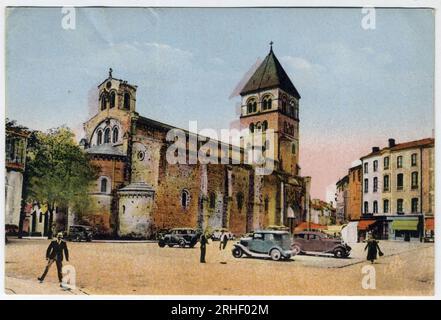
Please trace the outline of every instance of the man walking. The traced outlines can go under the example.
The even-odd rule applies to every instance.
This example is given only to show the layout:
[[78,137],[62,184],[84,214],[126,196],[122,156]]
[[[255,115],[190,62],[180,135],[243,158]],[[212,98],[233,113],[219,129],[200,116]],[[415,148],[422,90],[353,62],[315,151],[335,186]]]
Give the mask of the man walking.
[[219,250],[225,250],[226,247],[228,242],[228,236],[225,231],[226,230],[222,230],[221,233],[220,237]]
[[57,235],[57,239],[52,241],[49,245],[46,252],[46,258],[48,262],[46,267],[41,277],[38,278],[41,284],[43,282],[51,266],[55,261],[57,270],[60,286],[62,286],[62,270],[63,252],[67,261],[69,261],[69,254],[66,242],[62,240],[63,235],[60,231]]
[[200,238],[200,263],[206,263],[205,259],[206,251],[206,245],[208,244],[208,240],[205,234],[206,233],[202,233],[201,237]]
[[227,245],[228,241],[228,236],[226,232],[222,228],[221,234],[219,239],[220,241],[219,245],[219,249],[221,252],[221,259],[222,259],[220,263],[222,264],[226,264],[225,249]]

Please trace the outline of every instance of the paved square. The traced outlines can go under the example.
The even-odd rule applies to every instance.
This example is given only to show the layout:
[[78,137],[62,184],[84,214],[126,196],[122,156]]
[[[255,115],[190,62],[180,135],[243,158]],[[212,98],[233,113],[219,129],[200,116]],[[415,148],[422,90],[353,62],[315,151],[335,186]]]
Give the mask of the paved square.
[[49,242],[45,240],[24,240],[12,239],[5,249],[6,293],[13,294],[52,294],[56,293],[79,294],[131,294],[154,295],[434,295],[434,244],[409,243],[381,241],[380,245],[385,254],[374,266],[376,273],[376,290],[367,290],[362,288],[362,267],[371,263],[365,262],[364,244],[355,244],[350,259],[336,259],[332,257],[316,256],[296,256],[290,261],[275,262],[268,260],[246,258],[234,259],[231,254],[232,241],[226,251],[220,252],[218,248],[218,242],[210,242],[207,248],[207,264],[199,264],[199,246],[192,249],[170,248],[159,248],[156,243],[118,243],[112,242],[68,243],[71,258],[70,263],[76,269],[77,290],[65,291],[58,287],[55,267],[50,271],[45,284],[39,284],[37,280],[45,265],[45,251]]

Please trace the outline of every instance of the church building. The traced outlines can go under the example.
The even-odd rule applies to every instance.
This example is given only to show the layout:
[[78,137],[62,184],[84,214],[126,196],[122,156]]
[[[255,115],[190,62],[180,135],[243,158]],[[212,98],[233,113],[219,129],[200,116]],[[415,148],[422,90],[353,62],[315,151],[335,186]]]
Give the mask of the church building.
[[[91,192],[94,208],[84,219],[103,233],[117,237],[150,238],[160,229],[178,227],[191,227],[206,230],[224,227],[237,235],[274,225],[287,227],[292,229],[308,216],[310,177],[300,177],[299,154],[299,94],[272,49],[241,91],[242,102],[240,120],[241,128],[248,128],[251,135],[264,132],[270,128],[274,133],[274,169],[271,174],[262,175],[257,172],[255,165],[242,162],[238,164],[168,163],[167,150],[174,142],[167,139],[167,133],[176,127],[141,116],[137,111],[137,86],[113,77],[111,69],[108,77],[98,86],[99,96],[96,114],[84,124],[85,136],[80,143],[89,156],[91,162],[99,168],[99,176]],[[249,146],[238,147],[223,143],[218,143],[231,152],[236,148],[243,158]],[[77,223],[74,212],[69,221]],[[194,134],[184,130],[187,136]]]

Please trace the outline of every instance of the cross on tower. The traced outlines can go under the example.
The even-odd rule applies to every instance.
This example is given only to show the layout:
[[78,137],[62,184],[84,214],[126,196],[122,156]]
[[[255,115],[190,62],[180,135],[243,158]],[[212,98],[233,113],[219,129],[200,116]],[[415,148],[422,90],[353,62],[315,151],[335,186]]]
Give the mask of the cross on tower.
[[270,44],[270,49],[272,52],[272,47],[274,43],[272,40],[269,44]]
[[112,78],[112,74],[113,70],[112,68],[109,68],[109,78]]

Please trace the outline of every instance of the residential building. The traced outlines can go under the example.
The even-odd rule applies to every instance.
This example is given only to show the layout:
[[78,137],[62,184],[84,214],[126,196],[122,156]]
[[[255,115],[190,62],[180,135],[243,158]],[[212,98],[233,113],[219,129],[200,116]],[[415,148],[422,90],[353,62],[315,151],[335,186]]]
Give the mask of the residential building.
[[348,213],[349,183],[349,176],[347,175],[342,178],[336,183],[336,223],[338,224],[342,224],[346,222],[348,217]]
[[6,231],[14,233],[18,231],[22,207],[23,174],[25,169],[26,159],[27,140],[29,136],[29,132],[21,127],[13,125],[6,125],[6,136],[5,165],[6,169],[5,180],[5,219]]
[[371,153],[361,158],[363,170],[363,216],[368,217],[374,217],[376,221],[375,229],[379,237],[389,239],[421,239],[424,233],[425,225],[425,217],[433,217],[434,209],[434,139],[428,138],[419,140],[396,144],[394,139],[389,139],[388,146],[382,149],[375,147]]
[[362,165],[360,164],[350,168],[348,174],[349,179],[348,186],[348,201],[347,220],[350,221],[359,220],[361,216],[362,208]]

